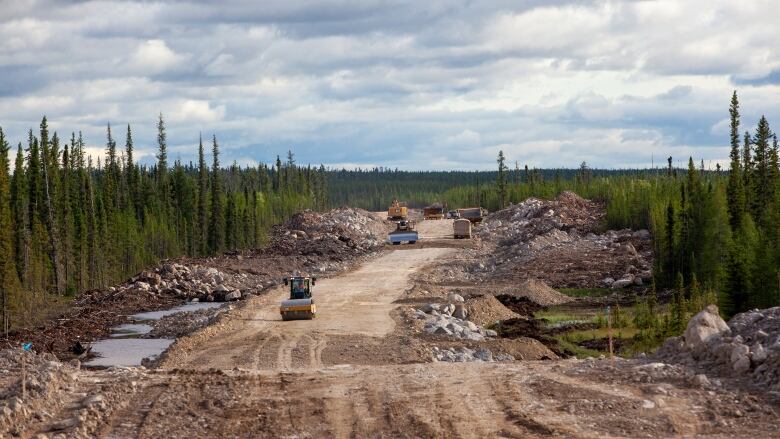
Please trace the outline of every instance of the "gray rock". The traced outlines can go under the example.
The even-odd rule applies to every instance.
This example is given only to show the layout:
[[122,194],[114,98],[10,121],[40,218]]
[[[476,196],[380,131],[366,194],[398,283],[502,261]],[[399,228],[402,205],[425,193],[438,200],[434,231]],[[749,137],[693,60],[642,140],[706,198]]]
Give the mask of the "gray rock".
[[760,364],[767,360],[768,355],[766,351],[761,343],[757,342],[752,347],[750,351],[751,360],[752,360],[754,364]]
[[633,284],[634,282],[634,276],[630,274],[626,274],[624,277],[612,283],[611,288],[616,289],[621,288],[625,288]]
[[706,389],[711,387],[711,383],[705,374],[696,374],[691,380],[691,384],[697,387],[701,388]]
[[498,333],[494,330],[487,329],[486,331],[485,329],[485,335],[488,337],[494,337],[498,336]]
[[448,300],[452,303],[460,302],[462,303],[464,302],[464,298],[460,295],[456,293],[449,293],[448,296]]
[[447,305],[443,307],[441,311],[443,314],[452,315],[455,310],[455,305],[451,304],[447,304]]
[[733,368],[736,373],[744,373],[750,370],[751,365],[750,364],[750,359],[746,356],[741,356],[737,361],[733,363]]
[[475,351],[474,356],[475,358],[486,362],[491,362],[495,359],[493,359],[493,355],[491,351],[485,348],[479,348]]
[[444,327],[440,326],[436,326],[432,333],[438,335],[452,335],[452,332],[448,329]]
[[605,285],[609,286],[613,286],[612,285],[615,281],[616,280],[611,277],[608,277],[602,280],[602,281]]
[[707,349],[707,343],[714,337],[728,333],[730,329],[723,319],[718,315],[718,311],[716,305],[709,305],[703,310],[691,318],[684,333],[683,337],[686,347],[696,352],[701,352]]
[[432,304],[427,304],[423,305],[420,309],[424,312],[426,313],[430,313],[435,310],[437,311],[441,309],[439,304],[431,303]]
[[458,303],[454,305],[455,307],[454,311],[452,315],[457,318],[463,320],[467,318],[468,314],[467,310],[464,305],[465,304],[459,303]]
[[749,347],[743,344],[739,343],[732,348],[730,358],[730,362],[733,364],[740,360],[744,357],[747,357],[749,353]]
[[237,290],[234,290],[234,291],[226,293],[223,300],[228,301],[237,300],[241,298],[241,292]]

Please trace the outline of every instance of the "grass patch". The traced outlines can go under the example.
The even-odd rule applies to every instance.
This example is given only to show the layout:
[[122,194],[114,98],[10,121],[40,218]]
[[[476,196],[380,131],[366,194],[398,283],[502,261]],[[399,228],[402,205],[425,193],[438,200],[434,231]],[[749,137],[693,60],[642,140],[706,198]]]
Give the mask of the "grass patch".
[[[586,340],[597,339],[608,337],[609,333],[608,328],[599,328],[597,329],[567,332],[561,336],[571,342],[578,342]],[[612,334],[613,338],[632,338],[639,330],[633,327],[628,327],[626,328],[612,328]]]
[[596,358],[605,353],[598,351],[582,347],[574,343],[570,342],[566,340],[562,337],[557,337],[558,342],[561,349],[572,353],[578,358],[583,359],[588,357],[592,357]]
[[602,297],[610,295],[613,291],[607,288],[561,288],[557,290],[562,293],[571,297]]

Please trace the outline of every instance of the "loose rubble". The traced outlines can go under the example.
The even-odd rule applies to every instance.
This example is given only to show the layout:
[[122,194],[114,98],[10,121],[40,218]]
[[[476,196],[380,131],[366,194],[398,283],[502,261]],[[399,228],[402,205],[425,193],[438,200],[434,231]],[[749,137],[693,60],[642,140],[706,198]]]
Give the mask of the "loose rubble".
[[219,308],[204,309],[193,311],[180,312],[165,316],[155,321],[151,322],[153,329],[149,332],[143,335],[143,338],[163,338],[172,339],[181,337],[192,333],[213,323],[224,313],[233,309],[233,305],[224,305]]
[[716,305],[711,305],[690,319],[684,335],[670,338],[652,357],[656,360],[687,365],[703,370],[708,374],[732,378],[747,378],[757,385],[775,392],[780,392],[780,307],[745,312],[736,315],[727,323],[719,316]]
[[484,248],[482,257],[467,268],[467,276],[476,280],[489,277],[511,280],[526,279],[540,279],[555,287],[598,287],[621,288],[643,285],[651,279],[652,254],[651,237],[647,230],[616,230],[601,231],[606,213],[603,205],[582,198],[571,192],[565,191],[553,200],[541,200],[534,197],[487,216],[475,232],[476,236],[489,245]]
[[442,349],[435,346],[431,350],[432,360],[443,362],[496,362],[515,361],[514,357],[508,354],[498,354],[494,355],[489,349],[482,347],[476,349],[472,349],[465,347]]
[[142,294],[162,294],[191,301],[229,301],[241,299],[243,296],[261,291],[265,288],[263,284],[251,279],[246,273],[234,274],[226,273],[215,268],[198,265],[188,266],[173,262],[164,264],[152,270],[144,271],[130,279],[127,283],[108,289],[115,291]]
[[443,304],[434,303],[428,304],[419,309],[415,310],[416,317],[425,321],[424,331],[430,334],[446,336],[475,341],[481,341],[488,337],[494,337],[498,334],[492,330],[487,330],[468,320],[467,321],[468,313],[461,296],[456,295],[460,300],[459,302]]

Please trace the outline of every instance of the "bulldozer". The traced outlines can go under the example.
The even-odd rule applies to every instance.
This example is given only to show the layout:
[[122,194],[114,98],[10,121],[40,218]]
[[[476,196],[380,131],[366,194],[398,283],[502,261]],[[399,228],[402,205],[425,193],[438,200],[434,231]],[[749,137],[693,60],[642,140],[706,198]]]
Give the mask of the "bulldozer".
[[292,276],[283,279],[284,284],[290,286],[290,298],[281,302],[280,313],[283,321],[294,320],[310,320],[316,317],[316,307],[313,300],[311,291],[316,282],[316,277],[300,276]]

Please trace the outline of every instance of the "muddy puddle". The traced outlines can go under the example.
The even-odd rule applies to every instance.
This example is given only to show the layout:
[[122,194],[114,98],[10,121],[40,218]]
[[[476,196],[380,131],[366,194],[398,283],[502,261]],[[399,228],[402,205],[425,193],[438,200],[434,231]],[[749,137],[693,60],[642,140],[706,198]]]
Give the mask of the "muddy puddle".
[[92,353],[95,357],[85,362],[85,366],[96,367],[127,366],[139,366],[144,358],[153,358],[161,354],[173,343],[173,339],[140,338],[153,330],[153,322],[169,315],[181,312],[192,312],[204,309],[220,307],[224,303],[212,302],[190,303],[166,310],[138,313],[131,316],[133,323],[124,324],[112,328],[112,333],[109,339],[100,340],[92,343]]

